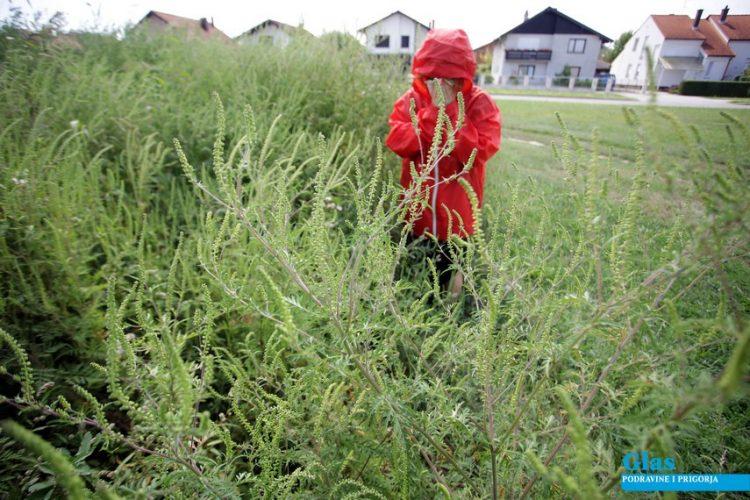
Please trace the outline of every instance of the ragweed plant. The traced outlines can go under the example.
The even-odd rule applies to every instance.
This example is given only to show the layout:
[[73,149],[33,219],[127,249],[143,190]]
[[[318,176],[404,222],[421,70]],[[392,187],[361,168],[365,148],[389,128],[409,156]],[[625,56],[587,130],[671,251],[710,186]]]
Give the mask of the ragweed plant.
[[[748,129],[745,115],[725,114],[717,130],[685,123],[681,110],[627,109],[615,140],[624,144],[630,164],[611,152],[612,132],[604,122],[589,137],[565,111],[560,113],[557,145],[508,161],[512,142],[489,169],[483,207],[463,176],[471,167],[438,182],[459,182],[467,192],[477,224],[472,239],[449,241],[453,265],[465,275],[463,301],[443,300],[434,267],[415,262],[406,242],[408,213],[422,209],[431,166],[451,151],[461,120],[451,124],[442,108],[434,139],[411,169],[416,185],[404,191],[396,181],[397,161],[380,146],[388,109],[406,79],[341,38],[295,42],[285,49],[192,44],[175,39],[150,40],[133,33],[123,39],[81,37],[81,50],[37,46],[33,40],[1,36],[0,135],[0,346],[3,412],[28,431],[8,423],[0,436],[0,486],[16,495],[48,494],[242,498],[607,496],[616,494],[622,454],[636,448],[674,455],[685,471],[742,471],[746,469],[748,328],[747,313]],[[672,143],[654,142],[668,128]]]

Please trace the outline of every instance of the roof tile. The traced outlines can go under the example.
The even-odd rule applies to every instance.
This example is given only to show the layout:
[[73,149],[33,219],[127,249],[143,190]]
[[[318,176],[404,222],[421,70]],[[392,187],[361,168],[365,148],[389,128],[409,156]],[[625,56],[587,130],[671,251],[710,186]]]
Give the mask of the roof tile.
[[706,37],[701,46],[702,50],[707,56],[722,57],[731,57],[736,56],[734,52],[729,46],[725,40],[717,30],[718,29],[710,20],[700,20],[699,31]]
[[705,39],[705,36],[697,30],[692,29],[692,20],[689,16],[669,14],[670,15],[653,15],[651,16],[659,29],[666,39],[701,40]]
[[728,15],[725,24],[720,24],[720,15],[711,15],[707,18],[715,23],[731,41],[750,40],[750,15]]

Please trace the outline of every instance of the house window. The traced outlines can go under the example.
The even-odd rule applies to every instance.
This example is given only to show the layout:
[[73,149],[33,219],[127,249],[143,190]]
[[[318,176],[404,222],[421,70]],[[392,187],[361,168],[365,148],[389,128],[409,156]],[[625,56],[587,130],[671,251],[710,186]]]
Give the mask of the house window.
[[635,37],[632,50],[634,53],[637,50],[638,44],[639,39]]
[[389,48],[390,46],[390,36],[388,35],[376,35],[375,38],[375,47],[378,48]]
[[626,69],[625,78],[629,78],[632,65],[633,64],[628,64],[628,65]]
[[570,38],[568,45],[568,53],[585,53],[586,39]]
[[409,48],[409,40],[411,38],[407,35],[402,35],[401,38],[401,48]]
[[643,42],[641,52],[639,58],[640,59],[642,59],[645,52],[648,46],[647,47],[648,36],[645,36]]
[[535,65],[519,65],[518,70],[518,71],[519,76],[528,76],[533,77],[534,75],[535,69]]
[[576,78],[580,76],[581,68],[580,66],[569,66],[570,70],[570,76],[572,77],[576,77]]
[[638,79],[640,71],[640,64],[638,64],[635,69],[634,78],[636,80]]

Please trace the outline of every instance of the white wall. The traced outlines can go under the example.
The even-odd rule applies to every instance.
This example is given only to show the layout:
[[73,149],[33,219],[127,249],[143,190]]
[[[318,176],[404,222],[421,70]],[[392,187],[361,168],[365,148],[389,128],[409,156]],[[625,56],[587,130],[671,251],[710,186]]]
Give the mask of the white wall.
[[750,41],[733,41],[729,43],[730,48],[735,52],[736,56],[730,61],[729,66],[723,79],[732,80],[737,76],[741,75],[748,66],[750,66]]
[[[365,29],[366,45],[369,51],[375,54],[408,54],[413,55],[423,41],[427,33],[427,29],[405,16],[398,14],[394,14],[372,25]],[[375,47],[376,35],[389,35],[390,39],[390,44],[388,48],[381,48]],[[401,36],[409,36],[409,47],[405,48],[401,47]]]
[[[552,57],[548,69],[548,76],[554,76],[561,73],[566,65],[581,67],[579,77],[580,78],[590,79],[594,77],[597,61],[601,47],[601,40],[595,35],[559,34],[553,35]],[[586,39],[584,53],[579,54],[573,53],[568,53],[568,47],[569,39]]]
[[696,79],[707,80],[721,80],[724,75],[727,64],[730,58],[726,57],[706,57],[703,62],[704,70]]
[[702,54],[701,47],[703,40],[666,40],[661,51],[661,55],[667,57],[701,57]]
[[[657,80],[662,69],[658,61],[658,56],[669,55],[681,55],[677,53],[667,53],[672,51],[672,42],[678,42],[674,49],[678,53],[682,49],[678,41],[670,40],[666,41],[650,15],[628,41],[622,51],[612,63],[610,73],[615,75],[617,85],[635,85],[642,86],[647,78],[646,56],[643,47],[649,47],[654,57],[656,75]],[[674,72],[668,72],[663,76],[670,81],[674,78]],[[698,57],[697,49],[700,45],[700,40],[690,55]],[[668,85],[657,81],[657,85]]]
[[265,43],[269,40],[274,45],[284,47],[288,44],[291,38],[290,34],[284,30],[274,25],[269,24],[251,34],[244,34],[237,38],[237,43],[245,45],[245,44],[249,45],[261,43]]
[[[549,76],[553,77],[563,71],[566,65],[581,67],[579,78],[593,78],[599,53],[601,48],[601,40],[594,35],[560,34],[521,34],[511,33],[504,38],[501,43],[495,44],[492,56],[492,70],[493,79],[497,82],[502,77],[517,75],[519,65],[535,65],[534,76],[536,78]],[[552,50],[551,60],[505,60],[505,50]],[[568,53],[568,43],[571,38],[586,39],[584,52],[580,54]]]

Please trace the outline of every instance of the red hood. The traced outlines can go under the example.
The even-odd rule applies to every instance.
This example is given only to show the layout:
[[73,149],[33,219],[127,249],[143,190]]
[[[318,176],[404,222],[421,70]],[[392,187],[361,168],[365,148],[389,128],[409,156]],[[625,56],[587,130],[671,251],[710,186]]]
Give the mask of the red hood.
[[434,29],[429,31],[422,45],[413,58],[412,73],[415,77],[421,76],[425,77],[460,78],[472,80],[476,69],[476,61],[468,38],[464,30]]

